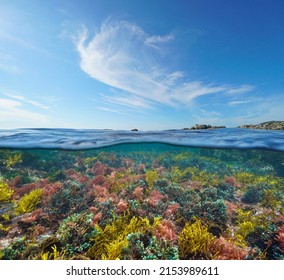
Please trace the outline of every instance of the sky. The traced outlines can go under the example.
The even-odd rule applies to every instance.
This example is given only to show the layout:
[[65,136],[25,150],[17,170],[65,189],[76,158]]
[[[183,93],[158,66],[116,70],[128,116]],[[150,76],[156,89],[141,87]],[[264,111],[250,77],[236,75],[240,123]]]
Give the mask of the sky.
[[230,127],[246,124],[254,124],[271,120],[284,120],[284,0],[240,0],[236,1],[220,0],[48,0],[0,0],[0,129],[23,128],[73,128],[158,130],[190,127],[196,124],[224,125]]

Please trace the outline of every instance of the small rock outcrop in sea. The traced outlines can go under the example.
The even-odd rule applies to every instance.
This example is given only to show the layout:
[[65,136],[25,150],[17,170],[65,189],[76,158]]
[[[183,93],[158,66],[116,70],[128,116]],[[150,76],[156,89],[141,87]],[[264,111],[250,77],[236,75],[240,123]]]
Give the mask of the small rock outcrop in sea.
[[131,129],[131,131],[138,131],[138,129],[134,128],[136,129]]
[[267,121],[269,122],[264,122],[259,124],[253,125],[244,125],[238,126],[238,128],[242,128],[257,129],[274,130],[284,130],[284,121]]
[[189,130],[204,129],[212,129],[223,128],[227,128],[224,126],[214,126],[203,124],[197,124],[195,125],[190,128],[185,128],[182,130]]

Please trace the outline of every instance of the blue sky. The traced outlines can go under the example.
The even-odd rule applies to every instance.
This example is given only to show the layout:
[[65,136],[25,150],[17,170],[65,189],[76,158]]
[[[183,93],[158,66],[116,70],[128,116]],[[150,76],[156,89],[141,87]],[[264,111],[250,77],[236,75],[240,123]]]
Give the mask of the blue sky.
[[218,0],[84,0],[77,1],[65,0],[0,0],[0,128],[43,127],[132,129],[151,130],[189,127],[197,123],[202,123],[232,127],[242,124],[257,123],[268,120],[283,120],[284,96],[284,0],[240,0],[236,1]]

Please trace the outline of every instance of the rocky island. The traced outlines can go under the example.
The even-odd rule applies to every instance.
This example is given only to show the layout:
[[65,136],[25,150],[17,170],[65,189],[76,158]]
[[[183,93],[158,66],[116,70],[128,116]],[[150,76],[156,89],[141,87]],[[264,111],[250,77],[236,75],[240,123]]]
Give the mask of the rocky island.
[[227,128],[224,126],[214,126],[203,124],[197,124],[195,125],[190,128],[183,128],[183,130],[189,130],[204,129],[212,129],[223,128]]
[[284,121],[267,121],[269,122],[264,122],[259,124],[253,125],[243,125],[237,127],[239,128],[258,129],[273,130],[284,130]]

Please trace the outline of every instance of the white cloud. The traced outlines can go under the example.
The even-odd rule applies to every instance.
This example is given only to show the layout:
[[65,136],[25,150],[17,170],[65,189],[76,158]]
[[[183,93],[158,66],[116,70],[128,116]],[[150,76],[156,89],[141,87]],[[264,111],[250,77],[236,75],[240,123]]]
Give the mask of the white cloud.
[[101,95],[106,102],[114,104],[125,107],[136,108],[144,108],[146,109],[153,108],[151,102],[145,99],[135,95],[131,95],[129,96],[119,94],[121,95],[111,96]]
[[17,100],[22,101],[22,102],[31,104],[36,107],[38,107],[45,110],[49,109],[49,107],[38,102],[33,100],[28,99],[25,97],[24,96],[13,93],[7,92],[2,93],[4,94],[4,95]]
[[117,110],[106,107],[97,107],[97,109],[104,111],[115,113],[124,114],[126,113],[118,110]]
[[253,102],[253,100],[234,100],[236,101],[231,101],[227,103],[231,106],[232,106],[245,104]]
[[0,47],[0,70],[4,71],[5,72],[14,73],[18,73],[20,72],[20,68],[16,65],[15,60],[15,58],[7,49]]
[[284,97],[284,94],[276,94],[278,95],[263,96],[258,97],[257,102],[254,102],[248,109],[248,114],[250,114],[252,123],[257,123],[272,120],[283,120]]
[[47,125],[52,123],[50,118],[46,115],[22,109],[23,103],[17,100],[10,99],[4,98],[0,98],[0,126],[3,128],[7,128],[24,126],[29,127],[37,126],[38,127],[41,125]]
[[100,110],[123,114],[135,113],[136,114],[146,114],[145,108],[146,109],[154,108],[153,102],[150,101],[139,97],[134,95],[121,94],[119,91],[115,90],[111,90],[114,94],[114,95],[99,93],[98,94],[98,98],[90,98],[88,99],[96,103],[96,108]]
[[241,85],[241,86],[233,88],[228,89],[227,92],[229,94],[234,94],[232,95],[239,94],[250,92],[254,90],[255,88],[254,86],[250,85]]
[[4,98],[0,98],[0,108],[3,109],[15,109],[17,107],[21,106],[22,104],[21,102],[9,99]]
[[49,106],[44,105],[36,101],[29,100],[25,100],[26,102],[32,104],[32,105],[40,108],[45,110],[49,109]]
[[[153,108],[154,103],[159,103],[172,106],[187,106],[191,105],[193,100],[203,95],[224,94],[230,95],[244,93],[253,90],[253,87],[249,85],[233,86],[224,84],[207,84],[201,81],[192,81],[188,82],[188,78],[183,72],[178,70],[170,71],[164,65],[165,62],[160,61],[159,52],[152,46],[157,46],[161,48],[170,41],[174,40],[174,34],[169,34],[165,36],[155,35],[150,36],[138,26],[129,22],[123,21],[115,22],[108,20],[102,24],[101,29],[92,36],[88,35],[88,31],[85,27],[79,32],[75,42],[77,50],[80,56],[80,65],[81,69],[94,79],[127,93],[127,97],[122,96],[112,96],[108,102],[117,103],[143,108]],[[166,59],[170,59],[169,55]]]
[[[210,116],[209,112],[201,109],[193,116],[196,123],[205,123],[217,125],[226,125],[230,127],[238,126],[244,124],[256,124],[267,121],[274,120],[283,120],[284,94],[276,94],[278,95],[262,96],[255,96],[253,100],[248,100],[249,106],[240,106],[240,107],[225,113],[218,115],[213,114]],[[237,101],[231,101],[234,102],[239,102]],[[234,103],[231,105],[235,105]]]
[[217,117],[221,116],[221,113],[219,112],[213,111],[209,111],[202,109],[199,110],[204,116],[209,117]]
[[229,86],[223,85],[216,86],[214,85],[206,85],[200,82],[189,82],[191,83],[186,83],[181,86],[176,90],[175,95],[175,99],[183,102],[186,104],[191,104],[192,100],[201,96],[210,94],[223,93],[227,91],[228,87]]
[[164,36],[155,35],[157,36],[146,37],[145,42],[146,45],[149,46],[159,49],[159,46],[157,45],[167,43],[173,40],[174,39],[174,35],[173,34],[169,34]]
[[7,96],[14,99],[24,101],[25,99],[25,97],[20,95],[8,92],[7,92],[2,93],[6,96]]
[[23,39],[19,36],[13,35],[11,33],[5,32],[0,32],[0,39],[4,41],[6,41],[15,45],[17,45],[23,48],[31,50],[31,51],[39,53],[51,58],[55,58],[54,54],[44,48],[41,47],[36,44],[32,43],[32,42],[25,39]]

